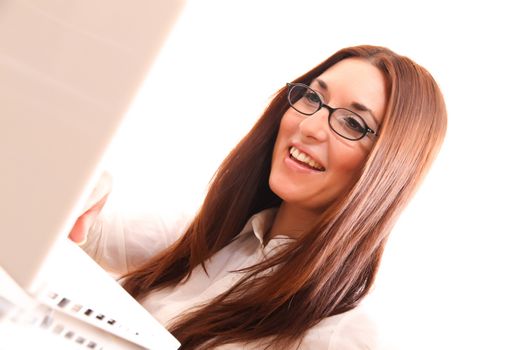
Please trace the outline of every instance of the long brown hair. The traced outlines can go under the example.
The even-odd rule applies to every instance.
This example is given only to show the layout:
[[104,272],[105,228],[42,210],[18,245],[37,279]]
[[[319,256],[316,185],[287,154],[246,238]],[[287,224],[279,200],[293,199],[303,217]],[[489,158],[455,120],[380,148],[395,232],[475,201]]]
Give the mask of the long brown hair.
[[[299,344],[306,331],[323,319],[355,308],[369,290],[374,280],[388,235],[397,217],[415,191],[439,149],[446,131],[446,112],[443,97],[435,81],[427,71],[409,59],[382,47],[358,46],[340,50],[323,62],[294,81],[307,84],[337,62],[350,57],[360,57],[378,67],[384,76],[387,87],[387,105],[379,136],[364,165],[359,180],[325,211],[314,227],[267,260],[243,270],[244,275],[234,286],[205,305],[187,312],[175,320],[169,329],[181,342],[184,349],[210,348],[227,343],[261,341],[273,348],[285,348]],[[266,208],[278,206],[281,201],[270,189],[268,185],[272,153],[281,118],[288,107],[284,86],[275,96],[255,125],[222,163],[211,182],[203,205],[181,239],[169,248],[124,277],[124,288],[138,300],[153,290],[175,285],[190,277],[192,270],[201,263],[203,268],[210,257],[231,242],[252,215]]]

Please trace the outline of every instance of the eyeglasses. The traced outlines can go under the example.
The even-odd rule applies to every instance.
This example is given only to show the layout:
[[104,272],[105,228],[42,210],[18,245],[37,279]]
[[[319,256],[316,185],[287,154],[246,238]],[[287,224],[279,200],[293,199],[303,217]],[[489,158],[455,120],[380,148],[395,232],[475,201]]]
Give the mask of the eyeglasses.
[[287,83],[288,89],[288,102],[293,109],[302,114],[309,116],[314,114],[324,107],[328,109],[329,113],[328,118],[328,122],[330,127],[335,133],[344,138],[349,140],[356,141],[361,139],[367,135],[372,135],[377,138],[377,133],[370,128],[368,126],[360,115],[348,109],[342,108],[333,108],[323,103],[321,96],[314,90],[304,84],[298,83]]

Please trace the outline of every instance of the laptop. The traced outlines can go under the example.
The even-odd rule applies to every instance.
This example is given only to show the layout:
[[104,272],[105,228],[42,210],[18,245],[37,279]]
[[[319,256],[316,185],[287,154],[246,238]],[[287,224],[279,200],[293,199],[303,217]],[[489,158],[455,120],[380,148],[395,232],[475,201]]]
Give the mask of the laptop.
[[[182,0],[158,0],[153,3],[140,1],[106,0],[5,0],[0,2],[0,158],[2,165],[0,180],[0,321],[0,334],[16,334],[20,327],[39,328],[35,334],[46,334],[45,339],[62,339],[67,348],[73,344],[87,348],[177,348],[180,344],[132,298],[79,248],[67,240],[67,234],[80,214],[101,173],[100,162],[132,100],[184,5]],[[17,339],[9,345],[16,349]],[[7,346],[3,339],[0,346]]]

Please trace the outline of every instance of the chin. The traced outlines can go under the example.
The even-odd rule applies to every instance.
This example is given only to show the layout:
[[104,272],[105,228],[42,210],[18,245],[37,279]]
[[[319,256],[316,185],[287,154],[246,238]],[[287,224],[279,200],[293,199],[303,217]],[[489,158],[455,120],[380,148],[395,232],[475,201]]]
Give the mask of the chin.
[[285,203],[300,207],[305,209],[312,210],[317,209],[307,204],[308,200],[305,196],[305,189],[292,182],[288,179],[276,176],[270,176],[269,185],[270,189]]
[[277,173],[271,172],[269,179],[269,186],[272,191],[282,200],[288,202],[296,202],[305,193],[304,188],[301,188],[301,186],[294,182],[282,173]]

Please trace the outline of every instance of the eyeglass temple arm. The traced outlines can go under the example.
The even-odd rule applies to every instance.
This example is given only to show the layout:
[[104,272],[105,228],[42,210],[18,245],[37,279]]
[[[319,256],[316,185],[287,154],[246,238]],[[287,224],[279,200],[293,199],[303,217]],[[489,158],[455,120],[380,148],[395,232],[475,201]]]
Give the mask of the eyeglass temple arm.
[[366,129],[367,134],[370,135],[375,136],[373,137],[377,137],[380,135],[373,130],[367,126]]

